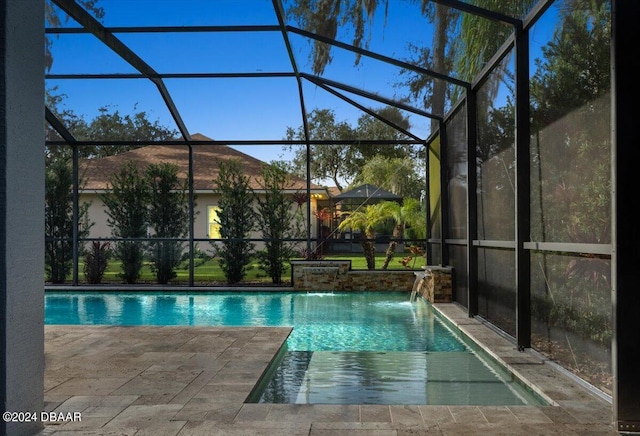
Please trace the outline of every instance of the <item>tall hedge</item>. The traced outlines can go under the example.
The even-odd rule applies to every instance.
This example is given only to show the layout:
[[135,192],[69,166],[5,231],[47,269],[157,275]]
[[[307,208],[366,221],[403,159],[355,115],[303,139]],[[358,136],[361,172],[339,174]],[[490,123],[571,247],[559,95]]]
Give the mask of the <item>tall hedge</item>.
[[218,161],[219,174],[215,181],[216,191],[219,195],[217,223],[220,227],[221,242],[217,250],[218,261],[228,283],[232,284],[240,282],[245,276],[254,248],[254,244],[246,240],[254,228],[255,214],[252,207],[253,196],[249,177],[244,175],[241,162],[236,160],[222,161]]
[[[73,251],[73,233],[74,229],[73,210],[73,175],[70,161],[63,159],[53,159],[47,163],[45,178],[45,270],[46,280],[56,284],[63,283],[72,270]],[[79,208],[78,237],[86,236],[91,225],[88,221],[88,203],[83,203]],[[81,223],[85,223],[84,227]]]
[[145,238],[147,234],[147,222],[148,212],[147,207],[149,196],[148,184],[140,174],[138,168],[134,162],[129,162],[121,167],[119,172],[112,174],[110,178],[111,187],[100,197],[106,206],[107,224],[111,229],[113,237],[126,239],[115,243],[114,252],[114,257],[122,263],[122,269],[119,275],[126,283],[131,284],[136,283],[140,276],[144,257],[144,241],[125,240],[129,238]]
[[183,248],[183,242],[169,239],[176,238],[183,238],[188,233],[189,225],[189,205],[188,207],[186,181],[180,181],[177,166],[168,163],[150,164],[145,171],[145,178],[149,188],[148,222],[152,237],[167,238],[159,241],[154,241],[149,244],[149,253],[152,270],[156,273],[157,284],[165,284],[176,277],[175,269],[180,262]]
[[293,243],[286,240],[294,237],[295,210],[293,209],[294,199],[289,195],[285,191],[289,184],[290,176],[287,170],[280,164],[274,163],[262,166],[260,186],[260,192],[254,194],[257,207],[256,221],[265,241],[265,249],[258,253],[260,268],[268,274],[274,284],[281,284],[283,275],[286,269],[287,263],[293,255]]

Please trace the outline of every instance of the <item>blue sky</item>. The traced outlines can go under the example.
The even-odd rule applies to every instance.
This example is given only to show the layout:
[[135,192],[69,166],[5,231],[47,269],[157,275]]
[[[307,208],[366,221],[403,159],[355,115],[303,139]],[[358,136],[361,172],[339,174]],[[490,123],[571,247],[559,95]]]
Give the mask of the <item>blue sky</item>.
[[[165,83],[189,131],[222,140],[265,139],[283,139],[287,127],[299,127],[302,123],[297,84],[295,78],[166,79]],[[281,32],[240,33],[227,32],[223,33],[120,34],[116,35],[153,68],[160,73],[207,72],[291,72],[291,67]],[[122,0],[101,0],[106,12],[102,21],[105,26],[145,26],[277,24],[271,0]],[[149,116],[172,128],[176,127],[155,85],[145,79],[75,80],[47,80],[47,87],[58,86],[58,91],[67,95],[65,105],[79,115],[92,119],[100,106],[109,106],[123,113],[145,110]],[[420,12],[419,2],[391,1],[386,20],[384,10],[377,11],[370,36],[370,49],[385,55],[407,58],[407,44],[429,45],[431,39],[430,26]],[[135,69],[90,34],[66,34],[53,37],[53,66],[49,74],[78,73],[136,73]],[[399,68],[366,58],[356,67],[353,53],[334,49],[332,62],[325,70],[324,77],[391,98],[404,95],[406,91],[394,86],[401,78]],[[362,112],[304,80],[304,95],[307,111],[317,108],[332,108],[338,121],[346,120],[354,125]],[[310,45],[305,38],[294,35],[290,39],[300,71],[311,73],[309,58]],[[412,132],[425,139],[429,133],[429,119],[406,113],[411,116]],[[251,148],[251,153],[265,160],[276,159],[280,149]],[[347,95],[362,105],[377,108],[384,104],[351,95]],[[531,40],[545,43],[547,37],[541,29]],[[351,43],[351,35],[338,34],[338,39]],[[70,20],[62,26],[79,27]]]

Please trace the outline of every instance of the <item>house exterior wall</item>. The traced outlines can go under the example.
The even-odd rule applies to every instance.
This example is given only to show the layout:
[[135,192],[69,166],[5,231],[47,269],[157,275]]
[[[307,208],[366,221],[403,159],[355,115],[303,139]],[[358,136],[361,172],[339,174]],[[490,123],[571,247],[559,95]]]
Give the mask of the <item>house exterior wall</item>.
[[89,203],[88,216],[88,222],[91,223],[91,227],[89,237],[94,238],[107,238],[111,236],[110,228],[107,225],[107,216],[104,210],[105,209],[104,204],[101,200],[98,194],[92,193],[82,193],[79,198],[79,202],[81,206],[86,203]]
[[[89,233],[89,238],[111,238],[111,229],[107,223],[108,218],[105,205],[101,199],[99,193],[93,192],[84,192],[80,194],[79,201],[81,205],[85,203],[89,203],[88,214],[88,221],[92,224]],[[217,206],[218,202],[218,196],[213,193],[197,193],[196,198],[194,212],[195,213],[194,230],[194,239],[208,239],[209,235],[208,211],[209,206]],[[312,239],[317,233],[317,220],[313,214],[316,210],[316,201],[311,198],[311,209],[312,213],[311,228]],[[207,251],[212,248],[205,240],[198,243],[200,250]],[[250,236],[252,238],[261,238],[263,234],[258,230],[254,230]],[[302,214],[306,218],[306,207],[304,204]],[[255,245],[257,249],[262,248],[263,244],[259,243]],[[298,206],[295,203],[292,207],[292,211],[296,210]]]

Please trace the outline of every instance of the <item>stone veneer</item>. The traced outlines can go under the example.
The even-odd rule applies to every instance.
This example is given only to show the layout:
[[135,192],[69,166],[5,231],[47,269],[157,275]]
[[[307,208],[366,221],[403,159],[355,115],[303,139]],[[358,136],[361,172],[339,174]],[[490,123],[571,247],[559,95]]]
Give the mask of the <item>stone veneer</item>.
[[411,292],[416,279],[414,270],[351,270],[351,260],[319,260],[317,261],[291,261],[293,286],[295,290],[310,291],[393,291]]
[[452,303],[452,268],[448,267],[432,266],[423,266],[424,272],[415,272],[416,281],[416,294],[424,298],[431,303]]

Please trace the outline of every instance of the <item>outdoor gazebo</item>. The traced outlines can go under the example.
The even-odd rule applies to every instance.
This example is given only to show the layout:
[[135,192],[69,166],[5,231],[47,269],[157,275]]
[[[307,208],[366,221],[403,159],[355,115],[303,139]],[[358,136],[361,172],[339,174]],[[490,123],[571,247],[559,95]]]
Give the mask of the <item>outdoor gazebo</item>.
[[[340,223],[350,212],[365,206],[385,201],[391,201],[402,202],[403,197],[371,184],[363,184],[347,190],[331,198],[328,212],[317,217],[322,221],[321,225],[325,227],[326,233],[325,237],[329,242],[328,250],[334,252],[346,252],[361,251],[361,247],[357,240],[356,235],[352,231],[342,232],[338,232],[337,228]],[[377,249],[384,250],[388,244],[388,240],[382,236]]]
[[402,197],[393,193],[371,184],[364,184],[343,192],[340,194],[332,198],[333,204],[351,205],[361,206],[363,205],[376,203],[384,200],[402,202]]

